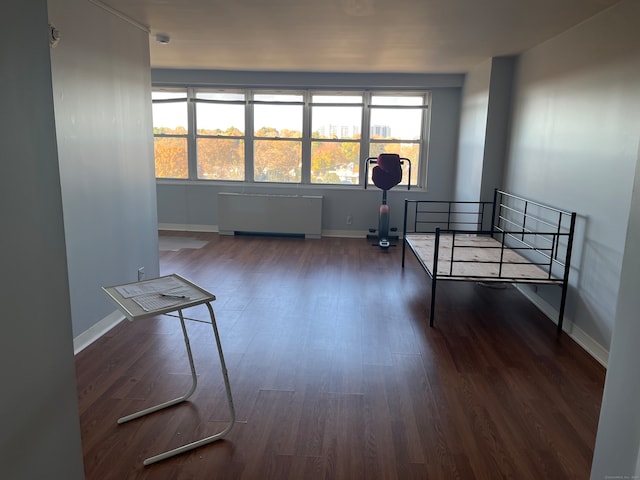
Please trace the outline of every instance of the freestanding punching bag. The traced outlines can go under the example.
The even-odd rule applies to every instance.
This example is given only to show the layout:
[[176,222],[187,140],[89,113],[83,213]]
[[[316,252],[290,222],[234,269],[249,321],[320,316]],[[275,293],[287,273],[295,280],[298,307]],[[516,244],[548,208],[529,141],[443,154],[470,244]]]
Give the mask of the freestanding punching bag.
[[383,191],[383,196],[379,211],[378,240],[378,245],[383,248],[390,247],[389,236],[389,225],[390,209],[387,203],[387,191],[400,183],[402,179],[402,168],[400,156],[398,154],[382,153],[377,157],[377,164],[372,171],[372,179],[375,185]]
[[402,179],[402,170],[400,158],[398,154],[382,153],[377,157],[377,165],[373,168],[372,175],[373,183],[379,188],[384,191],[389,190],[400,183]]

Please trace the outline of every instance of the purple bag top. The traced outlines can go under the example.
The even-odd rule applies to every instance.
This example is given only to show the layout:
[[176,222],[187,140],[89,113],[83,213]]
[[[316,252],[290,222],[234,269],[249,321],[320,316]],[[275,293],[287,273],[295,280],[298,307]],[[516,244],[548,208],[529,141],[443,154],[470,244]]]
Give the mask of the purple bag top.
[[377,157],[377,165],[373,168],[372,175],[373,183],[379,188],[383,190],[389,190],[400,183],[402,176],[401,160],[398,154],[382,153]]

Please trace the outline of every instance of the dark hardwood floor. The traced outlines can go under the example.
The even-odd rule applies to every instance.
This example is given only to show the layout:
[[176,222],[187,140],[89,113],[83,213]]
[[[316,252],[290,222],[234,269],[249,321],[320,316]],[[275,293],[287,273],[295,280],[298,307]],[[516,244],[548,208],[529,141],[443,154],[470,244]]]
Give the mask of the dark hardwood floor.
[[[210,242],[203,248],[161,252],[161,274],[178,273],[216,294],[214,305],[233,392],[238,421],[225,440],[144,468],[143,459],[219,431],[228,419],[223,384],[210,325],[187,322],[200,383],[190,401],[122,425],[115,424],[120,416],[178,396],[187,389],[191,378],[179,321],[170,317],[122,323],[76,356],[76,360],[85,468],[87,480],[162,479],[499,479],[588,479],[606,371],[567,336],[556,337],[555,325],[511,287],[497,289],[471,283],[444,282],[439,285],[435,329],[428,326],[430,282],[411,255],[403,271],[400,246],[383,251],[363,239],[324,238],[320,240],[259,237],[224,237],[213,234],[163,232],[163,236],[198,238]],[[184,312],[190,318],[207,319],[206,308]]]

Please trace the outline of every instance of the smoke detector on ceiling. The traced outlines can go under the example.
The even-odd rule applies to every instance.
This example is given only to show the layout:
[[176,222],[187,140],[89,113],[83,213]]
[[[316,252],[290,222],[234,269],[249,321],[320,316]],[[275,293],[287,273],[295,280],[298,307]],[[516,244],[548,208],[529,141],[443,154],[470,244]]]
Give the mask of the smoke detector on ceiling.
[[373,0],[342,0],[342,5],[344,10],[347,15],[359,17],[373,15],[374,9]]
[[158,33],[155,37],[156,41],[161,44],[168,44],[170,41],[170,36],[166,34]]

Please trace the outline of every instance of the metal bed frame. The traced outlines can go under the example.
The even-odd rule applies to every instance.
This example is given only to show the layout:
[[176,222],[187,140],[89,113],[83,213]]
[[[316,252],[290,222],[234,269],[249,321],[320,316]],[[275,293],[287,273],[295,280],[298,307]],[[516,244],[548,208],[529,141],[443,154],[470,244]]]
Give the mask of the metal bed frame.
[[[403,232],[402,265],[404,269],[406,246],[411,249],[419,262],[431,279],[430,327],[434,325],[437,280],[541,284],[558,285],[562,288],[557,327],[558,335],[562,332],[576,217],[576,213],[558,209],[529,199],[496,189],[493,202],[413,200],[405,200]],[[420,238],[433,240],[432,258],[424,258],[416,246]],[[498,258],[481,260],[469,258],[479,256],[466,254],[471,249],[490,249],[483,252]],[[465,239],[482,237],[490,238],[491,246],[469,246]],[[492,274],[460,274],[461,270],[469,267],[490,269]],[[520,274],[514,276],[513,271],[525,265],[537,267],[535,275]],[[447,241],[449,252],[445,253],[442,247],[443,240]],[[482,255],[481,250],[474,250]]]

